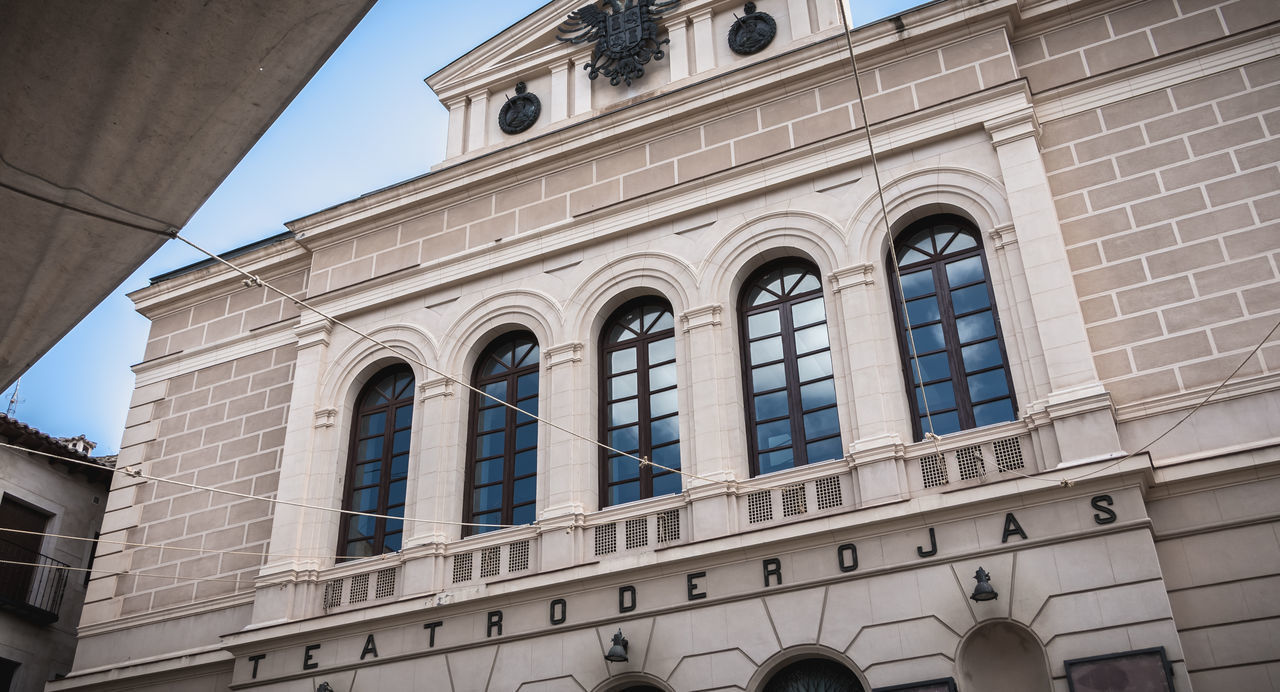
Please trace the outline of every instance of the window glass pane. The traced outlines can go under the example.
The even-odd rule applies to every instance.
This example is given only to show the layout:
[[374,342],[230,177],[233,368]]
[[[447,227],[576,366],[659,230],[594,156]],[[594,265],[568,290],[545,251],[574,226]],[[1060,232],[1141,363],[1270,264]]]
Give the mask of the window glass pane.
[[509,369],[509,364],[505,364],[494,357],[487,357],[483,362],[483,366],[481,372],[482,375],[489,376],[503,373]]
[[383,445],[383,438],[380,437],[362,441],[358,444],[358,460],[365,461],[379,459],[382,457]]
[[[503,381],[487,384],[482,387],[483,392],[501,401],[506,401],[507,384],[504,379]],[[494,400],[487,397],[482,397],[481,406],[496,404]]]
[[963,344],[994,336],[996,332],[991,311],[986,311],[979,313],[959,318],[955,321],[961,344]]
[[791,424],[789,418],[784,418],[773,422],[756,425],[757,449],[764,450],[791,444]]
[[648,344],[648,359],[650,364],[656,364],[675,359],[675,351],[674,338],[670,337]]
[[971,401],[977,402],[1007,395],[1008,391],[1007,381],[1004,368],[1000,368],[978,374],[966,376]]
[[814,274],[806,272],[805,274],[790,292],[793,294],[801,294],[816,290],[820,288],[820,284],[817,278]]
[[635,501],[640,499],[640,486],[638,481],[633,481],[609,487],[608,492],[608,505],[615,505]]
[[786,469],[793,467],[793,450],[789,448],[759,455],[759,472],[763,474]]
[[960,231],[945,249],[945,253],[953,253],[972,248],[976,246],[976,242],[972,236]]
[[901,274],[902,288],[904,298],[909,299],[934,292],[933,274],[931,270],[927,269],[925,270]]
[[396,479],[406,477],[408,468],[408,453],[395,456],[392,459],[392,467],[391,478]]
[[609,457],[609,481],[618,481],[638,478],[640,466],[639,462],[632,458],[620,455]]
[[751,369],[752,387],[753,392],[765,391],[779,388],[785,386],[785,364],[781,363]]
[[354,516],[348,516],[348,538],[353,540],[370,537],[374,536],[377,519],[372,517]]
[[473,492],[473,511],[480,512],[485,512],[501,508],[503,484],[497,484],[478,488]]
[[759,341],[750,343],[750,361],[753,365],[781,359],[783,354],[781,337],[773,337]]
[[818,297],[813,299],[792,305],[792,319],[793,327],[797,328],[825,320],[825,308],[823,299]]
[[756,420],[763,420],[788,414],[788,401],[787,392],[783,390],[775,393],[754,397],[755,416]]
[[515,450],[521,450],[537,446],[537,423],[529,423],[523,425],[517,426],[515,440]]
[[833,379],[827,379],[802,386],[800,390],[802,409],[809,410],[835,403],[835,392]]
[[949,285],[953,287],[959,286],[983,279],[984,275],[981,256],[974,256],[959,261],[948,263],[946,269]]
[[395,552],[401,550],[402,538],[402,534],[398,530],[394,533],[388,533],[384,538],[384,552]]
[[903,266],[928,259],[926,255],[914,249],[909,249],[904,252],[899,252],[899,265]]
[[532,417],[538,415],[539,405],[537,396],[517,403],[517,408],[524,413],[516,413],[516,424],[521,424],[530,422],[534,420]]
[[351,509],[358,512],[375,512],[378,508],[378,503],[379,487],[373,487],[360,490],[356,490],[353,494],[353,499]]
[[825,351],[796,359],[800,381],[805,381],[832,375],[830,352]]
[[523,398],[538,394],[539,388],[539,373],[535,372],[527,374],[517,377],[516,396],[519,398]]
[[[500,512],[489,512],[491,513],[481,514],[473,517],[472,523],[496,525],[501,523],[501,517]],[[492,530],[492,528],[478,527],[474,528],[475,533],[481,533]]]
[[610,372],[620,372],[636,369],[636,349],[633,347],[610,352],[609,356]]
[[924,401],[927,397],[928,408],[932,412],[954,409],[956,405],[954,391],[951,381],[947,380],[936,384],[928,385],[924,388],[923,396],[920,387],[915,388],[916,393],[917,411],[923,413],[926,409]]
[[976,425],[981,426],[1015,420],[1015,416],[1011,401],[1007,399],[1003,399],[973,407]]
[[[944,435],[961,430],[957,411],[945,413],[932,415],[933,432],[937,435]],[[923,416],[920,418],[922,431],[930,432],[929,420]]]
[[408,452],[410,448],[410,430],[404,430],[393,434],[393,445],[392,454],[398,454]]
[[668,494],[675,494],[681,492],[681,478],[680,474],[674,473],[666,473],[653,479],[653,496],[656,497]]
[[1002,360],[998,342],[993,340],[962,347],[962,359],[966,371],[980,370],[1002,364]]
[[536,505],[532,503],[518,507],[515,507],[513,511],[513,524],[519,525],[530,524],[536,521]]
[[385,412],[372,413],[361,417],[361,422],[358,434],[360,437],[372,435],[383,434],[386,417]]
[[934,324],[926,327],[916,327],[911,330],[911,337],[914,341],[916,353],[927,353],[933,351],[942,350],[944,347],[944,338],[941,324]]
[[806,449],[807,459],[808,463],[815,463],[843,457],[844,453],[842,442],[839,437],[828,438],[828,439],[806,445]]
[[829,344],[826,324],[818,324],[818,325],[804,329],[799,330],[795,332],[795,344],[797,353],[807,353],[821,349],[827,348]]
[[515,363],[515,367],[521,367],[533,365],[537,363],[539,358],[539,346],[535,343],[524,346],[520,346],[517,350],[517,355]]
[[372,541],[367,539],[366,540],[352,541],[348,543],[345,553],[347,557],[355,558],[366,557],[374,555]]
[[[654,449],[650,458],[651,461],[669,469],[678,470],[681,468],[679,446],[678,444],[672,444]],[[653,474],[666,473],[665,469],[657,468],[653,468]]]
[[405,502],[407,482],[406,480],[397,480],[390,484],[388,496],[388,504],[402,504]]
[[650,396],[650,416],[655,418],[677,412],[677,390],[672,389],[656,394]]
[[515,455],[514,475],[518,477],[536,473],[537,469],[537,452],[535,448],[527,451],[520,452]]
[[633,423],[638,422],[638,403],[636,399],[629,400],[609,405],[609,422],[609,427]]
[[480,410],[477,426],[479,432],[486,432],[499,429],[505,425],[506,419],[507,408],[503,406],[498,406]]
[[505,447],[505,434],[502,430],[491,434],[481,435],[477,438],[477,458],[483,458],[503,454]]
[[[912,380],[917,384],[921,381],[920,376],[926,382],[951,377],[946,352],[933,355],[921,357],[914,362],[910,364]],[[919,372],[917,373],[917,363]]]
[[636,395],[637,389],[637,376],[634,372],[630,374],[613,377],[608,380],[608,395],[609,399],[614,400]]
[[924,323],[936,321],[940,319],[940,314],[936,295],[909,301],[906,304],[906,309],[910,324],[914,326]]
[[676,384],[676,367],[674,363],[651,368],[649,372],[649,385],[651,390],[657,390],[666,388]]
[[395,420],[394,424],[397,429],[412,427],[412,415],[413,409],[412,405],[405,405],[397,408],[395,414]]
[[780,330],[780,321],[779,312],[775,309],[748,316],[747,320],[748,326],[748,338],[756,338],[778,333]]
[[370,463],[360,464],[355,467],[355,474],[353,480],[353,486],[361,486],[374,484],[379,482],[381,471],[382,462],[380,460]]
[[609,446],[620,451],[627,452],[632,452],[638,449],[638,427],[634,425],[609,432]]
[[673,329],[674,324],[673,315],[669,310],[661,309],[659,314],[655,320],[651,320],[649,326],[647,327],[648,333],[656,333],[670,329]]
[[816,412],[803,415],[804,432],[806,439],[815,439],[840,432],[837,411],[834,407]]
[[954,314],[962,314],[990,306],[987,284],[984,283],[957,290],[951,292],[951,297]]
[[513,495],[513,504],[521,504],[534,501],[536,490],[536,476],[515,481]]
[[651,423],[651,438],[650,445],[654,446],[677,440],[679,436],[678,417],[672,417]]
[[504,459],[498,458],[485,461],[477,462],[475,468],[475,474],[474,479],[476,484],[487,484],[502,481],[504,463]]
[[776,296],[757,287],[749,291],[747,302],[749,306],[756,306],[764,304],[776,299]]

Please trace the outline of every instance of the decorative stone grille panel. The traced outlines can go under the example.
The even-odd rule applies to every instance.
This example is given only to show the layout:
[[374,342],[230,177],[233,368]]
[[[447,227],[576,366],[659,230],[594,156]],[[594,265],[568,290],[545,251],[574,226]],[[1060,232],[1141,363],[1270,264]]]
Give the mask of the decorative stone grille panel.
[[748,504],[748,524],[754,524],[769,521],[773,519],[773,504],[771,491],[765,490],[751,493],[747,496]]
[[350,589],[348,599],[348,603],[362,602],[368,599],[370,576],[369,574],[354,575],[350,581]]
[[782,488],[781,493],[782,499],[783,517],[789,517],[807,513],[807,505],[805,495],[805,484],[795,484]]
[[594,555],[599,556],[615,553],[617,550],[617,523],[609,523],[596,526],[594,530]]
[[626,550],[649,545],[649,540],[648,523],[646,518],[628,519],[625,524],[625,544]]
[[473,572],[473,553],[462,553],[453,556],[452,583],[456,584],[471,580]]
[[526,540],[509,544],[508,549],[508,572],[516,572],[528,570],[530,565],[530,542]]
[[680,524],[679,509],[672,509],[660,513],[656,515],[656,522],[657,526],[656,539],[659,544],[668,543],[679,540],[681,531]]
[[816,503],[818,510],[826,510],[841,506],[843,502],[843,493],[838,475],[818,479],[814,482],[816,494]]
[[501,546],[494,546],[486,548],[481,551],[480,566],[480,578],[486,578],[495,576],[500,573],[501,559]]
[[1017,436],[996,440],[993,445],[997,469],[1002,472],[1024,468],[1025,464],[1023,457],[1021,441]]
[[960,471],[960,480],[969,480],[985,475],[985,467],[981,447],[976,445],[962,448],[956,450],[957,461]]
[[375,590],[374,599],[380,599],[387,598],[395,595],[397,570],[396,568],[385,568],[376,573]]
[[925,488],[939,487],[945,485],[949,482],[947,470],[944,457],[940,454],[930,454],[920,459],[920,464],[923,483]]

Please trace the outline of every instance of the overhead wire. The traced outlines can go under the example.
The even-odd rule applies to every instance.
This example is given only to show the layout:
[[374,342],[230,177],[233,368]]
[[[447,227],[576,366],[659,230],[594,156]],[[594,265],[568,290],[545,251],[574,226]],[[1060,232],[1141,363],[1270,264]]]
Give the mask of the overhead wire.
[[0,564],[80,572],[88,572],[98,576],[131,576],[139,578],[145,578],[199,582],[212,582],[233,583],[242,585],[251,586],[255,584],[255,580],[230,579],[226,578],[147,574],[143,571],[112,571],[89,567],[77,567],[69,565],[60,565],[3,559],[0,559]]
[[127,541],[98,537],[94,538],[34,531],[5,527],[0,527],[0,532],[69,540],[99,544],[117,545],[132,548],[154,548],[163,550],[209,554],[223,554],[292,559],[341,560],[370,557],[382,557],[395,556],[395,552],[369,556],[355,555],[316,555],[272,553],[268,552],[181,546]]

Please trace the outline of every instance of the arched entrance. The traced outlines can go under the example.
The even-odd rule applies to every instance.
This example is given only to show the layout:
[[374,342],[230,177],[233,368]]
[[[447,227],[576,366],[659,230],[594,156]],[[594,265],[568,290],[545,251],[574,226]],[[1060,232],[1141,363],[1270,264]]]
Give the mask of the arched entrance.
[[957,661],[960,674],[961,689],[983,690],[987,692],[1047,692],[1052,688],[1045,651],[1039,641],[1027,628],[1010,621],[997,621],[984,624],[968,633],[961,645]]
[[864,692],[864,688],[852,671],[839,663],[826,658],[806,658],[794,662],[786,666],[773,675],[763,687],[761,692]]

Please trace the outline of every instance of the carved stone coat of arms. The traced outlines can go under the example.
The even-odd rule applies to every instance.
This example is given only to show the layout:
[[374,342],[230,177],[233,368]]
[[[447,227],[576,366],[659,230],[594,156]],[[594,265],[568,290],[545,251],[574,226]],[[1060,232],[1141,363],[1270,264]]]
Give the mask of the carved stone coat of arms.
[[678,6],[680,0],[624,0],[603,0],[598,4],[589,4],[569,14],[559,28],[559,40],[574,43],[594,42],[592,60],[585,65],[592,80],[601,74],[609,78],[611,86],[624,82],[629,85],[644,75],[644,65],[651,60],[660,60],[666,55],[661,47],[670,41],[665,38],[658,40],[658,17]]

